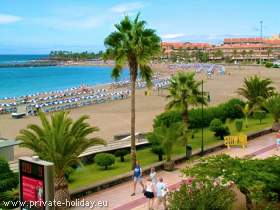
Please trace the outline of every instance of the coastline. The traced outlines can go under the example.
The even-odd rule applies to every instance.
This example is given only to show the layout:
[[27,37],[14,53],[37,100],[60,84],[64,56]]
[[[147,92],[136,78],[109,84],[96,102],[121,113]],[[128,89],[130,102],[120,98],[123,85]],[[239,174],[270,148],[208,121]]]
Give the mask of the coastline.
[[[124,99],[91,105],[70,110],[70,116],[74,119],[76,119],[83,115],[90,115],[89,124],[99,127],[100,130],[95,135],[104,139],[108,142],[113,140],[113,135],[128,133],[130,132],[130,99]],[[242,86],[244,77],[255,75],[259,75],[265,78],[267,77],[272,78],[275,87],[279,90],[280,88],[280,75],[278,69],[267,69],[263,67],[255,67],[241,66],[241,68],[234,66],[226,66],[226,74],[222,76],[216,73],[209,79],[205,73],[200,73],[196,74],[196,79],[205,81],[205,91],[210,92],[211,98],[210,106],[222,103],[232,98],[240,97],[236,92],[237,89]],[[149,132],[152,128],[154,117],[164,111],[165,106],[168,101],[165,96],[167,95],[167,91],[165,90],[161,93],[154,92],[149,96],[145,95],[145,89],[140,89],[136,91],[136,124],[137,132]],[[24,128],[29,124],[35,123],[36,124],[40,123],[38,117],[34,116],[24,118],[15,120],[8,114],[0,115],[0,132],[2,137],[13,139],[17,136],[19,131]],[[30,154],[30,152],[22,148],[16,148],[15,155],[18,156]],[[161,68],[161,75],[170,74],[171,72],[167,69]],[[104,85],[98,87],[103,87]]]

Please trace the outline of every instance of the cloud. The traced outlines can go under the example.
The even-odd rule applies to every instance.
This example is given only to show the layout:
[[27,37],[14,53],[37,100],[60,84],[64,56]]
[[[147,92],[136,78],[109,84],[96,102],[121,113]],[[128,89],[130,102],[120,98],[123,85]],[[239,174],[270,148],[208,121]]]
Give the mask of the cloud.
[[88,18],[74,19],[63,19],[65,20],[57,19],[55,20],[56,24],[53,25],[54,27],[64,29],[69,29],[73,28],[78,29],[89,29],[99,27],[102,23],[103,22],[102,19],[93,17],[86,17]]
[[89,29],[96,28],[102,25],[106,19],[106,18],[102,16],[96,17],[89,16],[85,17],[77,18],[70,17],[64,18],[66,17],[46,17],[34,18],[28,21],[32,23],[32,24],[44,26],[54,29],[62,30],[66,30],[85,29]]
[[145,5],[141,2],[131,2],[133,3],[120,4],[115,6],[111,8],[112,11],[118,13],[125,13],[131,11],[138,10],[144,8]]
[[180,33],[177,33],[173,34],[165,34],[161,36],[162,38],[167,39],[173,39],[180,38],[185,36],[185,34]]
[[16,22],[21,20],[22,18],[18,16],[16,16],[5,14],[0,14],[0,24],[7,24]]

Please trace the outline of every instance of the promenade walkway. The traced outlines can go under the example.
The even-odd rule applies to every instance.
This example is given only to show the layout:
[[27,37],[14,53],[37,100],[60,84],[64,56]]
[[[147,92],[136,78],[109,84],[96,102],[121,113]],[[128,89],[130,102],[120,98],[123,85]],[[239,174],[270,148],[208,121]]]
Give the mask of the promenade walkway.
[[[137,186],[136,196],[130,197],[132,186],[132,181],[130,181],[113,187],[84,197],[85,200],[97,201],[102,200],[108,201],[109,207],[95,208],[93,209],[120,210],[142,210],[147,209],[147,200],[143,196],[141,187]],[[255,158],[265,158],[274,155],[280,155],[280,150],[278,151],[276,150],[275,141],[275,134],[268,134],[270,135],[263,136],[249,142],[248,147],[244,150],[238,147],[234,147],[230,149],[224,149],[220,151],[211,154],[209,155],[214,155],[223,153],[228,154],[233,157],[242,157],[251,156]],[[182,178],[180,173],[180,169],[185,167],[186,163],[176,166],[177,170],[171,172],[163,171],[158,172],[158,175],[164,178],[164,180],[168,185],[171,190],[176,188],[180,185]],[[74,208],[77,209],[87,209],[85,208]]]

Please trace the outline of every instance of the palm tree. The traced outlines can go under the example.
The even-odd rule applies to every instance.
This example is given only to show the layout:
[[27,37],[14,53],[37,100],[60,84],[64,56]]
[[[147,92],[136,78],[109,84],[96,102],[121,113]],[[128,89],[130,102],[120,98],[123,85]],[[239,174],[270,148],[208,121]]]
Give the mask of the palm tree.
[[244,62],[247,54],[247,51],[245,50],[243,50],[242,53],[242,58]]
[[237,59],[237,50],[235,48],[233,51],[233,56],[236,61]]
[[174,145],[182,138],[183,134],[183,130],[182,123],[173,123],[169,126],[164,125],[154,128],[153,132],[149,133],[148,136],[150,142],[152,142],[162,148],[164,153],[166,157],[165,169],[170,170],[174,169],[174,162],[172,162],[171,157]]
[[124,65],[128,64],[130,74],[131,90],[131,151],[132,167],[134,167],[136,160],[135,132],[135,86],[138,73],[141,77],[141,78],[145,80],[148,86],[151,86],[152,70],[149,64],[150,60],[161,52],[160,37],[156,35],[155,30],[145,28],[146,21],[139,20],[139,13],[133,21],[127,16],[118,24],[115,25],[117,30],[109,35],[104,41],[106,49],[104,59],[114,59],[116,63],[114,68],[112,71],[112,75],[114,78],[118,78],[121,72]]
[[270,59],[270,55],[272,54],[272,49],[269,49],[267,50],[268,60]]
[[274,131],[276,131],[280,130],[280,125],[279,121],[280,117],[280,97],[279,93],[268,98],[264,101],[263,106],[272,116],[274,120],[273,126],[272,127]]
[[224,55],[224,52],[220,49],[218,49],[218,50],[214,52],[213,56],[218,59],[223,59]]
[[42,126],[40,126],[33,124],[28,125],[26,129],[21,130],[19,135],[17,136],[17,140],[21,140],[22,142],[21,146],[31,149],[37,155],[42,159],[54,163],[55,175],[55,199],[65,203],[66,199],[70,200],[70,196],[68,188],[68,184],[65,178],[65,171],[74,164],[79,163],[79,155],[89,147],[98,144],[104,144],[104,141],[98,138],[89,137],[91,133],[98,131],[98,127],[91,127],[85,120],[90,118],[87,116],[81,116],[78,120],[74,121],[68,116],[68,112],[59,112],[51,116],[50,121],[43,112],[39,112],[39,116],[41,121]]
[[275,88],[271,86],[272,82],[272,80],[268,78],[263,79],[260,77],[255,75],[244,79],[244,83],[242,88],[238,88],[237,93],[242,96],[246,98],[248,101],[250,108],[259,104],[259,99],[261,98],[265,99],[274,94],[274,92]]
[[237,105],[237,107],[243,114],[245,118],[245,125],[247,129],[248,127],[248,118],[251,114],[253,112],[254,108],[250,108],[249,104],[247,102],[244,107],[243,107],[239,105]]
[[253,57],[254,51],[251,49],[249,52],[249,55],[252,63],[252,59]]
[[[167,104],[166,108],[170,110],[171,109],[176,109],[180,111],[181,111],[184,124],[185,124],[185,131],[187,131],[189,122],[189,107],[192,106],[196,106],[200,104],[207,104],[206,94],[203,94],[199,89],[199,88],[202,83],[202,81],[196,81],[195,78],[195,74],[193,73],[179,72],[177,74],[172,77],[170,81],[169,93],[170,94],[166,97],[172,100]],[[187,144],[187,135],[185,135],[185,141]]]

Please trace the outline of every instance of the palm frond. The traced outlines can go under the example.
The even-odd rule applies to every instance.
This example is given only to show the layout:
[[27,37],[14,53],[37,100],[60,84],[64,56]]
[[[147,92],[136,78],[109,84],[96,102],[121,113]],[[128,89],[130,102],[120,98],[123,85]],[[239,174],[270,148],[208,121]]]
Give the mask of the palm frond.
[[44,113],[40,113],[40,118],[42,123],[42,127],[33,124],[29,125],[26,129],[21,130],[19,136],[18,134],[17,139],[22,141],[21,146],[26,147],[32,150],[41,158],[45,160],[53,162],[55,166],[56,173],[60,175],[64,173],[64,170],[72,164],[79,161],[78,156],[83,152],[89,147],[98,144],[104,144],[104,141],[99,138],[89,137],[92,133],[98,131],[97,127],[89,126],[91,125],[85,121],[90,118],[85,115],[74,121],[70,118],[68,112],[59,112],[52,115],[49,121]]

